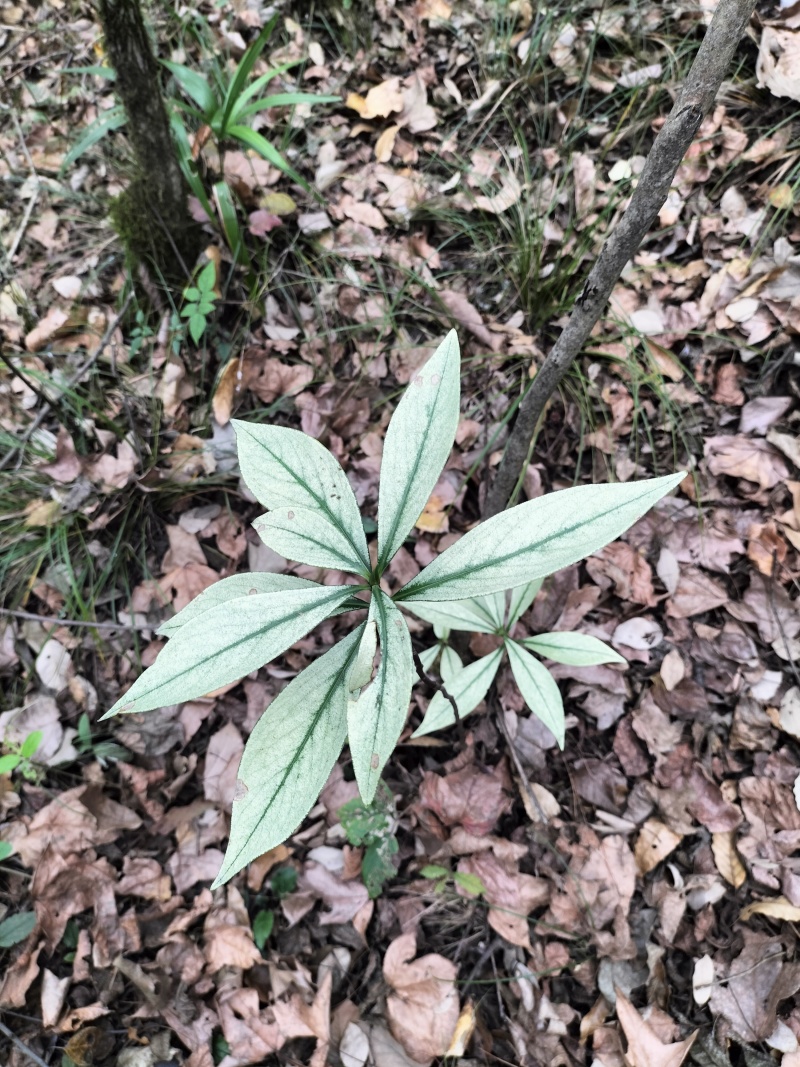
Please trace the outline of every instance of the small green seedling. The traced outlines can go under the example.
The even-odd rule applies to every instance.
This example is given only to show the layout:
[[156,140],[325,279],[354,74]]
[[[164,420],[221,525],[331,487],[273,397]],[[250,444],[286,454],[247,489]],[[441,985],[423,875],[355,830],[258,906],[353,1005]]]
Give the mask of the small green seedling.
[[93,736],[90,719],[85,712],[78,717],[77,732],[74,743],[77,750],[83,755],[92,755],[104,767],[111,761],[130,761],[131,754],[128,750],[114,741],[106,740],[98,740]]
[[140,309],[136,311],[135,320],[135,324],[131,330],[129,342],[129,352],[131,357],[135,356],[140,352],[147,342],[151,340],[155,335],[155,331],[148,325],[144,311]]
[[361,877],[371,899],[380,896],[384,884],[397,873],[392,858],[398,851],[399,847],[394,831],[396,825],[393,796],[384,783],[380,783],[374,801],[368,805],[358,798],[351,800],[340,808],[338,814],[349,844],[363,849]]
[[281,92],[261,95],[269,84],[303,60],[295,60],[270,69],[248,84],[252,72],[278,20],[276,15],[263,29],[256,40],[248,47],[228,84],[215,88],[199,73],[183,65],[163,60],[163,65],[170,71],[192,104],[176,101],[177,105],[200,124],[208,127],[218,142],[233,139],[254,150],[274,166],[302,185],[307,185],[264,136],[247,125],[245,120],[258,113],[274,107],[338,102],[341,97],[299,92]]
[[213,261],[206,264],[202,269],[196,279],[196,285],[188,287],[183,291],[184,305],[181,311],[181,316],[187,319],[189,332],[194,342],[198,344],[206,329],[209,315],[213,313],[217,297],[215,290],[216,280],[216,268]]
[[[556,632],[515,640],[509,636],[513,627],[533,602],[542,584],[542,578],[510,591],[461,601],[408,605],[415,615],[433,624],[439,642],[419,655],[424,669],[429,671],[439,660],[439,672],[449,697],[455,701],[460,720],[471,714],[485,697],[503,660],[507,654],[515,681],[528,707],[550,729],[562,749],[565,741],[565,715],[560,689],[547,668],[533,656],[531,652],[558,663],[582,666],[609,663],[626,663],[625,659],[604,642],[592,636],[578,633]],[[496,635],[503,643],[499,648],[464,667],[458,653],[447,643],[451,629]],[[419,737],[454,723],[453,707],[441,690],[430,701],[424,720],[412,736]]]
[[275,916],[273,910],[261,910],[256,914],[252,925],[254,941],[259,951],[263,950],[265,944],[271,934],[274,927]]
[[[452,330],[429,361],[415,374],[395,410],[386,432],[379,489],[377,542],[372,560],[354,493],[336,458],[319,442],[295,429],[234,421],[241,472],[251,492],[269,511],[253,523],[263,542],[288,559],[355,575],[355,584],[319,584],[298,577],[264,572],[231,576],[212,585],[158,630],[170,639],[155,661],[105,715],[142,712],[199,697],[236,682],[281,654],[327,618],[357,609],[367,611],[367,619],[294,678],[273,700],[248,739],[240,765],[228,849],[215,887],[293,833],[315,802],[347,739],[362,802],[371,805],[387,763],[405,726],[416,676],[410,635],[402,610],[418,613],[447,612],[454,603],[486,598],[498,604],[510,588],[514,604],[528,596],[534,582],[578,561],[616,539],[684,477],[682,473],[639,482],[579,486],[527,501],[475,526],[392,596],[381,588],[381,578],[423,511],[453,446],[460,413],[460,351]],[[534,689],[542,676],[527,648],[509,640],[504,647],[528,685],[538,714],[547,714]],[[493,626],[507,627],[498,615]]]
[[43,736],[42,730],[30,732],[21,744],[6,744],[6,748],[11,750],[6,754],[0,757],[0,774],[10,774],[18,770],[27,781],[36,781],[39,776],[39,769],[32,763],[32,758],[41,743]]
[[458,888],[474,898],[486,894],[486,889],[479,877],[468,872],[451,871],[441,866],[435,865],[427,865],[421,869],[420,874],[423,878],[434,881],[434,892],[440,894],[444,892],[451,881]]

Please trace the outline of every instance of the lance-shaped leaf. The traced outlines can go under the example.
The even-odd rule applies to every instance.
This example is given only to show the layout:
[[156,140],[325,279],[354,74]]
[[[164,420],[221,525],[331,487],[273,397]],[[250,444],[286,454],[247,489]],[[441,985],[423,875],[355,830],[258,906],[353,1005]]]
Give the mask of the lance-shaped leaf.
[[377,649],[377,626],[374,618],[370,618],[364,625],[364,629],[353,666],[350,671],[347,687],[348,693],[357,696],[361,689],[369,683],[373,673],[374,659]]
[[445,686],[449,686],[456,676],[463,668],[463,662],[457,652],[449,645],[445,645],[442,650],[440,665],[440,674]]
[[586,666],[610,663],[627,664],[627,660],[607,644],[597,638],[587,634],[567,632],[551,632],[524,639],[520,642],[526,649],[559,663],[577,666]]
[[496,630],[502,629],[505,621],[506,605],[506,592],[504,590],[482,597],[476,598],[473,602],[476,606],[477,610],[485,613],[487,618],[494,626]]
[[[458,672],[446,685],[447,691],[454,699],[462,719],[475,710],[486,695],[494,679],[502,659],[503,649],[499,648],[490,654],[471,663]],[[455,716],[451,705],[441,692],[437,692],[429,704],[424,720],[414,733],[412,737],[418,737],[454,724]]]
[[444,646],[438,642],[436,644],[425,650],[419,653],[419,659],[425,672],[431,671]]
[[559,746],[563,749],[565,737],[565,720],[563,702],[558,686],[547,668],[517,643],[507,639],[505,643],[509,656],[510,665],[517,685],[528,707],[552,732]]
[[[462,630],[487,633],[494,633],[497,627],[487,616],[486,612],[478,609],[473,600],[461,600],[450,603],[445,602],[429,603],[414,600],[403,606],[420,618],[446,630]],[[443,636],[440,632],[437,636]]]
[[381,653],[381,661],[374,679],[348,707],[348,737],[356,779],[362,799],[367,804],[372,802],[384,766],[394,749],[407,717],[414,672],[410,637],[405,621],[388,596],[380,590],[374,590],[368,618],[376,621]]
[[106,718],[119,713],[136,713],[197,698],[240,679],[283,652],[329,615],[350,596],[350,588],[316,586],[308,590],[290,590],[258,594],[230,601],[203,613],[177,631],[155,661],[102,718]]
[[324,567],[359,573],[364,571],[364,564],[354,553],[352,544],[339,528],[316,508],[294,506],[290,507],[279,507],[256,519],[253,524],[262,541],[274,550],[287,558],[313,566]]
[[231,600],[252,595],[295,589],[307,589],[320,588],[316,583],[295,576],[262,572],[233,575],[215,583],[201,592],[184,608],[172,618],[162,623],[157,632],[160,636],[170,636],[186,624],[205,612]]
[[399,548],[423,511],[450,453],[458,423],[460,398],[460,354],[456,332],[451,330],[433,356],[412,378],[390,421],[386,434],[381,464],[378,511],[378,572],[382,572]]
[[581,486],[552,493],[521,504],[495,516],[475,528],[447,549],[396,594],[395,600],[404,602],[458,600],[516,587],[552,573],[584,558],[617,538],[663,496],[680,482],[685,475],[678,473],[660,478],[633,483]]
[[253,494],[268,509],[300,507],[318,509],[325,518],[336,527],[351,549],[353,568],[360,574],[369,575],[371,568],[365,537],[357,502],[344,472],[334,456],[316,440],[298,431],[283,427],[258,425],[232,420],[236,431],[239,461],[244,480]]
[[364,624],[314,662],[287,685],[261,716],[247,742],[240,765],[233,807],[230,839],[222,868],[214,884],[215,889],[251,861],[282,842],[295,831],[316,800],[343,746],[347,727],[347,677],[352,668]]
[[543,578],[538,578],[528,583],[517,587],[510,592],[508,623],[509,628],[515,624],[531,605],[542,586]]

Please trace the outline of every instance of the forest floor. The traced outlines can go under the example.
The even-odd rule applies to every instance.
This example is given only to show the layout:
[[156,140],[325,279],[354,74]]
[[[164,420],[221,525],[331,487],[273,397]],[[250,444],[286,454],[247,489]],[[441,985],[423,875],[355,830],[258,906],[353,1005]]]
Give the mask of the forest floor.
[[[449,732],[410,740],[431,693],[417,687],[407,729],[385,772],[383,845],[398,849],[378,882],[363,877],[363,819],[340,810],[358,796],[346,751],[301,830],[213,893],[225,846],[238,763],[251,728],[282,687],[339,635],[340,619],[325,624],[263,670],[211,697],[143,715],[97,721],[163,647],[156,627],[219,578],[252,568],[321,578],[264,547],[249,525],[259,510],[238,476],[231,416],[302,428],[338,456],[366,514],[374,520],[383,435],[402,388],[452,325],[463,343],[462,417],[452,455],[424,513],[388,574],[396,589],[476,522],[518,397],[558,334],[594,255],[617,221],[708,24],[715,0],[682,4],[460,0],[286,3],[253,75],[292,62],[269,88],[337,96],[339,102],[271,108],[251,119],[307,182],[306,189],[242,145],[215,146],[184,113],[203,188],[225,183],[238,216],[226,226],[191,201],[206,229],[217,294],[198,343],[188,333],[180,294],[166,294],[146,271],[129,272],[107,211],[131,170],[94,9],[75,0],[0,0],[0,59],[5,77],[0,159],[0,581],[1,744],[0,809],[0,1059],[11,1067],[293,1064],[410,1067],[448,1055],[471,1064],[620,1067],[800,1066],[800,814],[792,792],[800,760],[800,9],[762,3],[652,231],[628,268],[576,368],[544,414],[517,499],[580,484],[689,470],[685,482],[620,540],[549,579],[521,623],[525,633],[573,629],[609,640],[628,666],[553,667],[569,711],[565,751],[524,704],[506,668],[468,726],[465,745]],[[257,0],[145,7],[159,55],[224,82],[273,12]],[[188,100],[164,68],[170,107]],[[420,621],[411,627],[418,650],[433,642]],[[467,658],[485,651],[480,634],[461,649]]]

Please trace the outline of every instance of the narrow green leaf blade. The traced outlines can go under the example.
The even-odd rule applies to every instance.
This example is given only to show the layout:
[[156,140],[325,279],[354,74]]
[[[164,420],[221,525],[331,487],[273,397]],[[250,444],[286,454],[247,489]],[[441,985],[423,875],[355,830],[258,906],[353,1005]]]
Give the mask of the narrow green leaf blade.
[[262,572],[253,572],[224,578],[205,589],[172,618],[163,623],[156,632],[161,636],[170,636],[203,613],[231,600],[253,595],[290,590],[320,588],[316,583],[295,576]]
[[565,720],[562,696],[557,684],[545,666],[514,641],[508,639],[505,643],[514,678],[526,703],[532,712],[548,727],[555,737],[559,747],[563,749],[565,738]]
[[234,75],[228,85],[223,103],[221,123],[221,136],[225,136],[229,132],[226,128],[229,122],[232,110],[244,89],[245,84],[251,73],[278,20],[279,15],[275,15],[262,29],[257,39],[249,45],[238,65]]
[[214,184],[212,191],[222,225],[225,236],[232,253],[238,262],[248,268],[252,269],[250,258],[247,251],[234,200],[230,189],[225,181],[219,181]]
[[279,106],[294,106],[302,104],[313,104],[336,103],[341,102],[341,97],[301,92],[282,92],[258,99],[239,108],[234,109],[234,118],[238,121],[260,111]]
[[559,663],[577,666],[586,666],[610,663],[627,664],[627,660],[602,640],[587,634],[568,632],[551,632],[524,639],[520,642],[526,649]]
[[225,603],[204,613],[180,628],[160,653],[157,659],[102,718],[107,718],[120,713],[136,713],[197,698],[238,680],[283,652],[329,615],[351,595],[349,587],[318,587],[308,590],[289,590],[255,595]]
[[410,636],[405,621],[388,596],[380,590],[375,590],[370,607],[370,616],[377,624],[381,655],[381,661],[375,678],[348,707],[348,736],[355,774],[362,800],[368,805],[373,800],[384,765],[393,752],[407,717],[414,674]]
[[233,804],[231,833],[223,865],[212,888],[220,886],[248,863],[282,842],[295,831],[311,808],[325,783],[344,743],[347,727],[347,681],[364,627],[363,623],[342,641],[312,663],[287,686],[269,706],[259,720],[246,744],[239,769],[238,799]]
[[445,602],[428,603],[414,600],[403,604],[414,615],[439,627],[443,627],[449,630],[462,630],[489,633],[495,632],[495,625],[487,617],[485,611],[478,610],[473,599],[455,601],[451,603]]
[[334,456],[316,440],[299,431],[283,427],[258,425],[232,420],[236,433],[240,467],[246,484],[262,505],[271,510],[294,506],[317,509],[336,526],[351,548],[353,556],[369,574],[371,568],[366,540],[357,502],[344,472]]
[[519,586],[511,590],[509,608],[508,623],[509,627],[513,626],[530,607],[541,588],[544,579],[540,577],[524,585]]
[[287,558],[310,565],[342,570],[369,577],[369,569],[359,556],[350,538],[318,509],[293,505],[289,507],[279,507],[256,519],[253,524],[262,541],[275,551]]
[[440,664],[440,672],[442,680],[449,692],[449,687],[457,675],[463,668],[463,662],[457,652],[451,646],[447,645],[442,648],[442,654]]
[[90,148],[109,132],[119,128],[125,124],[127,120],[123,106],[116,106],[104,113],[84,130],[74,145],[64,157],[59,170],[60,174],[73,164]]
[[378,569],[381,573],[400,547],[422,512],[449,456],[458,424],[460,403],[460,351],[456,332],[452,329],[431,358],[411,380],[391,419],[386,433],[380,475],[378,514]]
[[518,586],[552,573],[584,558],[617,538],[684,478],[683,472],[651,480],[619,484],[581,486],[552,493],[521,504],[490,519],[473,529],[439,556],[394,597],[399,602],[455,600],[482,595]]
[[239,140],[258,153],[274,166],[289,176],[304,189],[308,190],[308,184],[302,176],[296,171],[291,166],[274,146],[261,134],[246,125],[231,125],[227,134]]
[[237,122],[245,106],[252,97],[260,92],[273,80],[304,60],[294,60],[267,71],[251,82],[238,96],[231,110],[229,121]]
[[216,109],[217,103],[214,91],[204,77],[197,72],[181,64],[165,60],[161,60],[162,64],[170,71],[186,94],[197,104],[207,121]]
[[[446,684],[447,691],[454,698],[461,718],[467,717],[485,697],[495,677],[503,656],[503,649],[499,648],[487,656],[481,658],[468,665]],[[451,705],[441,693],[437,692],[429,704],[424,720],[412,736],[416,738],[453,725],[456,720]]]

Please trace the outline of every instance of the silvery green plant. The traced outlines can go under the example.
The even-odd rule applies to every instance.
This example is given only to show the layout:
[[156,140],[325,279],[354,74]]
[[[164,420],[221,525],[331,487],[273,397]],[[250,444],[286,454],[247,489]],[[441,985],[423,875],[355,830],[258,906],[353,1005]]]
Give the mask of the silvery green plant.
[[[211,586],[158,630],[170,639],[157,658],[107,714],[136,713],[197,698],[235,682],[281,654],[326,618],[356,609],[367,610],[367,619],[294,678],[269,706],[249,737],[240,765],[228,849],[215,887],[289,836],[311,809],[347,739],[361,798],[369,805],[406,721],[415,674],[411,641],[401,607],[426,617],[452,610],[452,604],[526,588],[512,595],[516,612],[536,580],[574,563],[614,540],[682,479],[681,473],[637,483],[580,486],[522,503],[473,528],[391,597],[380,586],[381,577],[421,514],[449,456],[460,416],[460,352],[453,330],[409,384],[386,430],[379,490],[376,562],[372,563],[355,496],[336,458],[314,439],[290,428],[235,422],[239,460],[245,483],[268,512],[253,523],[263,542],[288,559],[357,575],[356,585],[322,585],[293,576],[264,573],[234,575]],[[522,656],[522,651],[509,644],[509,656]]]
[[[460,720],[470,714],[484,699],[506,654],[515,681],[528,707],[550,729],[562,749],[565,741],[565,714],[560,690],[548,669],[532,653],[558,663],[581,666],[627,661],[604,642],[590,635],[565,632],[545,633],[517,640],[510,637],[513,627],[532,604],[542,584],[542,578],[506,592],[452,602],[411,603],[408,608],[416,615],[432,624],[438,641],[419,655],[424,671],[430,671],[438,661],[438,671],[446,690],[436,691],[422,722],[412,736],[419,737],[451,725],[455,718],[450,698],[455,701]],[[466,666],[448,640],[452,630],[491,634],[503,641],[499,647]]]

